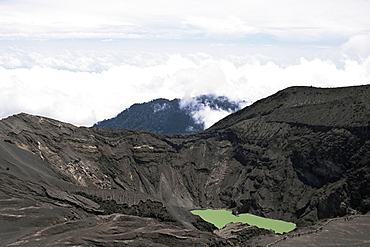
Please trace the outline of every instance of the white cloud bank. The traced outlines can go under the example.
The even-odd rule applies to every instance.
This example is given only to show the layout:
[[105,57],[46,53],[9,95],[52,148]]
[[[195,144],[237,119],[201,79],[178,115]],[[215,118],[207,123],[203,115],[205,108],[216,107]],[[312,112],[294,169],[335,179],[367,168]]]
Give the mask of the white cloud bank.
[[[111,66],[106,66],[112,61],[103,59],[98,64],[86,54],[84,59],[71,52],[67,57],[49,62],[52,64],[59,63],[61,67],[70,68],[79,67],[80,70],[73,71],[65,69],[55,69],[54,65],[40,64],[35,60],[36,65],[25,68],[8,68],[0,67],[0,118],[20,112],[25,112],[47,116],[78,125],[90,126],[96,122],[114,116],[132,104],[148,101],[157,98],[180,98],[208,94],[223,95],[228,97],[232,100],[244,100],[252,102],[267,96],[289,86],[300,85],[324,87],[331,87],[370,84],[370,57],[358,59],[352,59],[344,55],[340,67],[330,60],[315,59],[311,60],[301,58],[299,63],[282,66],[274,62],[259,62],[258,57],[253,61],[242,62],[244,57],[227,59],[209,55],[203,53],[182,55],[178,54],[158,54],[156,59],[147,58],[153,62],[143,65],[130,64],[120,60]],[[209,114],[207,119],[206,108],[203,114],[207,127],[223,116],[213,117]],[[105,68],[97,72],[81,70],[91,66]],[[131,60],[147,60],[136,55]],[[349,47],[352,41],[343,47]],[[129,56],[123,60],[130,61]]]
[[193,114],[193,118],[199,123],[203,123],[205,128],[206,129],[210,127],[215,123],[221,119],[232,113],[224,110],[216,110],[212,109],[208,106],[206,106]]

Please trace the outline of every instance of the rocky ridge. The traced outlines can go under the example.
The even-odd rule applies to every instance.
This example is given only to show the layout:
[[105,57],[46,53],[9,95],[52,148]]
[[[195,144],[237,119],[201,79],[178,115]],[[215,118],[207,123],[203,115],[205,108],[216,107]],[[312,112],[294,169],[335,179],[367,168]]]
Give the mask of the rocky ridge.
[[[233,237],[232,242],[222,237],[199,230],[214,230],[210,226],[190,214],[187,210],[197,208],[228,208],[237,213],[251,213],[262,216],[294,222],[301,226],[313,224],[321,219],[368,212],[370,208],[370,165],[370,86],[326,89],[306,87],[292,87],[277,93],[225,118],[203,133],[187,136],[178,135],[165,136],[142,131],[101,129],[78,127],[47,118],[22,114],[16,115],[0,121],[0,134],[4,156],[10,148],[15,149],[14,157],[24,153],[38,159],[39,169],[47,171],[49,179],[34,182],[29,179],[40,175],[26,175],[16,172],[13,180],[9,176],[14,169],[8,165],[10,158],[4,159],[1,172],[2,183],[8,185],[1,189],[4,200],[25,200],[20,188],[14,179],[19,179],[30,184],[27,188],[37,197],[59,208],[50,212],[63,212],[72,220],[72,212],[85,223],[86,219],[95,221],[97,217],[107,217],[118,213],[117,220],[121,217],[142,217],[146,220],[156,222],[164,229],[176,229],[176,241],[197,242],[207,245],[240,245]],[[11,161],[20,170],[29,161]],[[9,194],[14,186],[19,188],[19,193]],[[144,227],[143,232],[153,233],[153,229]],[[150,243],[156,240],[146,238]]]

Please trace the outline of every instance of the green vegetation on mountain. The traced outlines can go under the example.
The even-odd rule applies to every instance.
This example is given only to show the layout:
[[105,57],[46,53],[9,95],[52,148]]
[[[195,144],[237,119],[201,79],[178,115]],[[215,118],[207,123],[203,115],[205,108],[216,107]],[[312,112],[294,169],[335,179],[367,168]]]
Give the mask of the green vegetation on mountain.
[[211,110],[216,111],[222,110],[232,113],[239,109],[238,103],[230,101],[228,98],[222,96],[218,97],[211,95],[202,95],[191,99],[187,102],[183,102],[179,99],[170,100],[166,99],[156,99],[149,102],[139,104],[135,104],[117,115],[116,117],[98,122],[94,127],[114,129],[125,129],[142,130],[160,134],[170,135],[179,134],[193,134],[203,131],[205,128],[204,122],[199,119],[194,118],[194,113],[208,106]]

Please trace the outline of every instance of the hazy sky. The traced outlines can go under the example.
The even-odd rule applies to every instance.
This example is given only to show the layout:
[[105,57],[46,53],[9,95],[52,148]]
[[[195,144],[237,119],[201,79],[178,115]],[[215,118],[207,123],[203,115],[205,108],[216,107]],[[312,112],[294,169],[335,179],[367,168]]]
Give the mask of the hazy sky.
[[157,98],[180,98],[209,93],[227,96],[234,100],[256,101],[288,86],[299,85],[330,87],[370,84],[370,0],[313,0],[309,1],[287,0],[189,0],[185,1],[171,0],[137,0],[133,1],[119,0],[52,0],[0,0],[0,118],[22,112],[46,116],[78,125],[89,126],[98,121],[114,116],[132,104],[148,101]]

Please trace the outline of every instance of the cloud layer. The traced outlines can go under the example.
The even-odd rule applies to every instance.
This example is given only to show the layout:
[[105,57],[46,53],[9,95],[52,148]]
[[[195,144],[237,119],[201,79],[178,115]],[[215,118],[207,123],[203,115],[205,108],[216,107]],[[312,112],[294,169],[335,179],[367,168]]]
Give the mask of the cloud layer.
[[207,0],[201,1],[192,0],[186,1],[175,0],[171,1],[160,0],[154,1],[145,0],[127,1],[109,0],[105,1],[83,0],[76,1],[70,0],[61,1],[20,0],[16,1],[0,1],[0,39],[7,40],[44,39],[79,39],[83,38],[116,39],[130,38],[139,39],[207,39],[234,40],[247,39],[256,34],[264,34],[257,37],[267,37],[270,41],[307,42],[337,42],[350,36],[368,31],[370,2],[365,0],[345,1],[347,0],[305,1],[283,0],[279,1],[271,0],[254,1],[250,0],[235,0],[228,2],[217,0],[211,1]]
[[[149,53],[135,54],[128,54],[116,57],[110,53],[106,55],[88,50],[75,51],[61,50],[54,50],[55,54],[49,54],[49,51],[29,53],[25,49],[18,52],[19,58],[9,53],[3,53],[0,62],[0,118],[22,111],[51,117],[78,125],[89,126],[98,121],[112,117],[132,104],[148,101],[157,98],[166,98],[170,99],[197,96],[203,94],[225,95],[232,100],[244,100],[251,102],[258,100],[286,87],[298,85],[329,87],[370,84],[370,56],[366,57],[360,56],[351,57],[343,53],[339,65],[331,60],[302,58],[295,63],[283,65],[268,59],[261,55],[253,57],[217,56],[203,53],[185,54]],[[363,38],[355,38],[342,46],[349,51],[359,43],[363,42]],[[217,118],[207,121],[207,125],[211,125]]]

